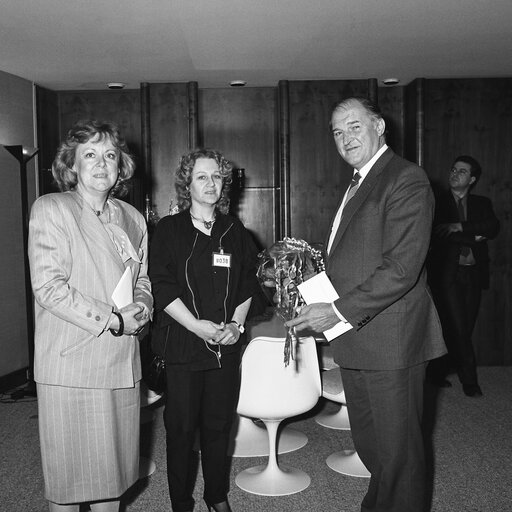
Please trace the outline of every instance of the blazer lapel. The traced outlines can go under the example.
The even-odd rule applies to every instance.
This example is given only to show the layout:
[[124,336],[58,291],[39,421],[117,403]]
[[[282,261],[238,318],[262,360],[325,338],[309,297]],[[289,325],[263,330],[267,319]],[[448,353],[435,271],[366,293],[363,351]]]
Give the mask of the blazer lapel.
[[372,167],[352,198],[344,208],[340,224],[331,247],[330,254],[332,254],[338,244],[351,221],[351,220],[368,196],[375,185],[378,177],[394,155],[393,151],[389,147]]
[[105,260],[117,262],[119,263],[118,267],[120,272],[117,278],[118,280],[124,271],[124,264],[101,221],[92,210],[92,209],[85,205],[78,193],[74,193],[74,197],[81,209],[81,214],[80,218],[81,228],[83,235],[87,240],[87,245],[91,250],[91,256],[98,268],[102,268],[103,264]]

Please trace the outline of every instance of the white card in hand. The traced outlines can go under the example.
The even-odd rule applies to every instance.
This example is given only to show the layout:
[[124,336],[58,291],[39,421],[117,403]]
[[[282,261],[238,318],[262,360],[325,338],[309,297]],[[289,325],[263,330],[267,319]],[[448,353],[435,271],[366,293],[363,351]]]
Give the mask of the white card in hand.
[[[321,302],[331,303],[338,299],[339,296],[326,273],[323,271],[297,286],[306,304],[320,303]],[[339,336],[352,328],[351,323],[341,321],[333,327],[323,332],[325,337],[329,341]]]
[[127,267],[124,272],[112,294],[112,298],[117,308],[120,309],[124,307],[133,302],[133,285],[132,272],[130,267]]

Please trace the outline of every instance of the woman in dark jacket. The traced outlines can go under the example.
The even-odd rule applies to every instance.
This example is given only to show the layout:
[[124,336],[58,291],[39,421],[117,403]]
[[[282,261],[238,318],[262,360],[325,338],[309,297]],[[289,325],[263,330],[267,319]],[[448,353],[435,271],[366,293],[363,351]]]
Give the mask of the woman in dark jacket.
[[227,512],[231,510],[227,500],[229,465],[227,454],[229,436],[239,391],[240,338],[253,295],[259,289],[256,277],[256,249],[250,235],[241,222],[228,214],[231,165],[220,153],[212,150],[199,149],[183,157],[176,173],[176,185],[179,213],[163,218],[156,228],[151,245],[150,272],[157,316],[153,332],[153,346],[165,354],[167,373],[166,407],[164,415],[167,437],[167,467],[170,496],[173,512],[185,512],[193,509],[190,481],[194,473],[191,456],[197,427],[200,432],[200,443],[204,485],[204,499],[210,511]]

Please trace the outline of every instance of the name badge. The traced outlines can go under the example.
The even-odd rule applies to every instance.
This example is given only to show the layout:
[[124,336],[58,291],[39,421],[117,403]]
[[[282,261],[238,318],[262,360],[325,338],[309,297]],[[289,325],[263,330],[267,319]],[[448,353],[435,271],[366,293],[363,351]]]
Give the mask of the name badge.
[[231,254],[225,253],[220,253],[214,252],[212,256],[212,265],[218,267],[230,268],[231,266]]

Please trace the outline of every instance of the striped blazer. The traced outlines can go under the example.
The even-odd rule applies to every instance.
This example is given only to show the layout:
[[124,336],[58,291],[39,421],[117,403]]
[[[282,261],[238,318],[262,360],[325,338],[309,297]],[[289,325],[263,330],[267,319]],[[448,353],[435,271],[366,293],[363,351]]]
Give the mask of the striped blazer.
[[125,231],[139,256],[140,263],[130,259],[124,264],[101,221],[75,191],[45,195],[36,200],[31,210],[28,248],[32,286],[35,298],[35,349],[34,376],[37,383],[78,387],[111,389],[132,387],[141,377],[138,339],[134,336],[115,337],[105,329],[114,304],[111,295],[127,265],[133,270],[134,302],[143,302],[151,312],[153,303],[150,283],[147,273],[147,230],[144,218],[133,206],[113,198],[112,221]]

